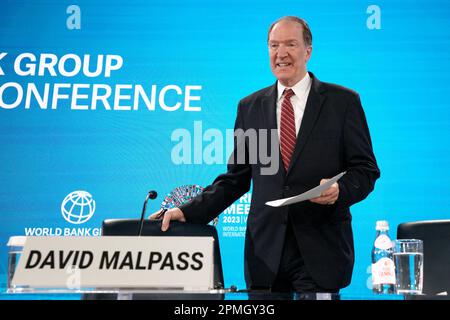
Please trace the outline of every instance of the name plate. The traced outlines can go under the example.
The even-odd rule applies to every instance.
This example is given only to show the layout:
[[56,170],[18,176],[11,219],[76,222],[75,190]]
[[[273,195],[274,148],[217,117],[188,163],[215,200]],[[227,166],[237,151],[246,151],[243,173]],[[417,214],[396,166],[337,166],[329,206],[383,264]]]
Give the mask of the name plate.
[[213,237],[139,237],[103,236],[101,237],[27,237],[23,252],[11,283],[14,287],[79,289],[88,288],[180,288],[195,290],[205,290],[213,288]]

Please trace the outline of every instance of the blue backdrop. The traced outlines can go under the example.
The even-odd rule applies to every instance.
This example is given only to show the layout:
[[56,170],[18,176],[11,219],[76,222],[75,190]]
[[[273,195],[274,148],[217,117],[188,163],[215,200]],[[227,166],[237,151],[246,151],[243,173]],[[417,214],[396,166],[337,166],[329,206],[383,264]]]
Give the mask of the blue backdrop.
[[[352,88],[359,93],[366,113],[381,174],[374,191],[366,200],[352,207],[356,260],[352,283],[344,290],[356,295],[368,293],[370,280],[370,253],[374,237],[376,220],[389,220],[393,239],[399,222],[427,219],[444,219],[449,217],[450,191],[450,110],[447,97],[450,86],[450,4],[444,0],[391,1],[298,1],[178,1],[110,1],[2,1],[0,17],[0,285],[6,286],[7,253],[6,242],[10,236],[28,234],[42,235],[77,234],[95,236],[105,218],[138,218],[148,189],[156,189],[160,196],[149,205],[148,212],[157,211],[164,195],[176,187],[187,184],[209,185],[217,175],[225,170],[227,130],[233,128],[237,103],[243,97],[276,81],[270,71],[266,41],[268,28],[271,22],[284,15],[299,15],[308,21],[313,34],[313,55],[307,67],[322,81],[333,82]],[[249,193],[220,216],[218,225],[226,286],[244,287],[243,268],[243,238],[250,199]],[[63,218],[61,207],[66,196],[79,190],[88,192],[96,204],[89,221],[77,224]],[[99,61],[103,68],[98,76],[90,77],[82,72],[85,56],[91,60],[87,71],[94,72]],[[109,76],[104,68],[108,60],[112,69]]]

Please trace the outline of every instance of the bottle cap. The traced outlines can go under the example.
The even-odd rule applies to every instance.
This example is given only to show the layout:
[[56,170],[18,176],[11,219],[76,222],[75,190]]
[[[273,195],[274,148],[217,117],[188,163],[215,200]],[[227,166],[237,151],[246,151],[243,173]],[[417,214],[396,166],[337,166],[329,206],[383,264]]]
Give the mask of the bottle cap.
[[383,231],[389,230],[389,226],[388,221],[384,220],[380,220],[376,222],[376,230]]
[[21,246],[23,247],[25,245],[26,239],[28,237],[24,236],[11,236],[8,241],[7,246]]

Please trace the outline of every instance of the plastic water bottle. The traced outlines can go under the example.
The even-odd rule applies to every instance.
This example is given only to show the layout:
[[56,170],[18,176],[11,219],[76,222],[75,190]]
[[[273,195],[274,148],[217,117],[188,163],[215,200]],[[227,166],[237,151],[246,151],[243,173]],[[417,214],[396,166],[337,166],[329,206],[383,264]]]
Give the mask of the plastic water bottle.
[[372,276],[373,292],[379,294],[390,294],[395,292],[395,267],[393,257],[393,244],[388,234],[389,228],[388,221],[376,221],[376,235],[372,251]]

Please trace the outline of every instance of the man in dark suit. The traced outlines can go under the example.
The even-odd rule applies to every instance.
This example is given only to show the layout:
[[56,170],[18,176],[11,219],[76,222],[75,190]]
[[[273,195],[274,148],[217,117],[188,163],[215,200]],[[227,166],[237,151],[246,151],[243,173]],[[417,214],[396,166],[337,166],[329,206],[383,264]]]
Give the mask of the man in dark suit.
[[[312,37],[308,26],[304,20],[289,16],[278,20],[269,28],[268,41],[271,69],[277,80],[275,84],[256,92],[241,100],[238,108],[235,129],[250,130],[270,130],[276,134],[276,152],[271,155],[273,159],[280,159],[278,168],[274,174],[264,174],[262,161],[249,162],[249,153],[252,149],[247,138],[235,138],[235,148],[226,173],[221,175],[196,198],[178,208],[167,211],[163,219],[162,230],[167,230],[171,220],[207,223],[249,190],[253,181],[252,201],[248,217],[245,244],[245,277],[249,289],[269,288],[273,291],[322,292],[336,292],[350,283],[354,261],[354,246],[349,207],[367,197],[380,174],[373,151],[368,127],[358,94],[353,91],[337,85],[322,82],[305,69],[312,52]],[[286,206],[274,208],[266,205],[267,201],[289,197],[302,193],[343,171],[345,175],[317,198]],[[266,142],[268,146],[265,150],[272,150],[274,140],[269,137]],[[239,150],[243,150],[246,161],[239,161]]]

